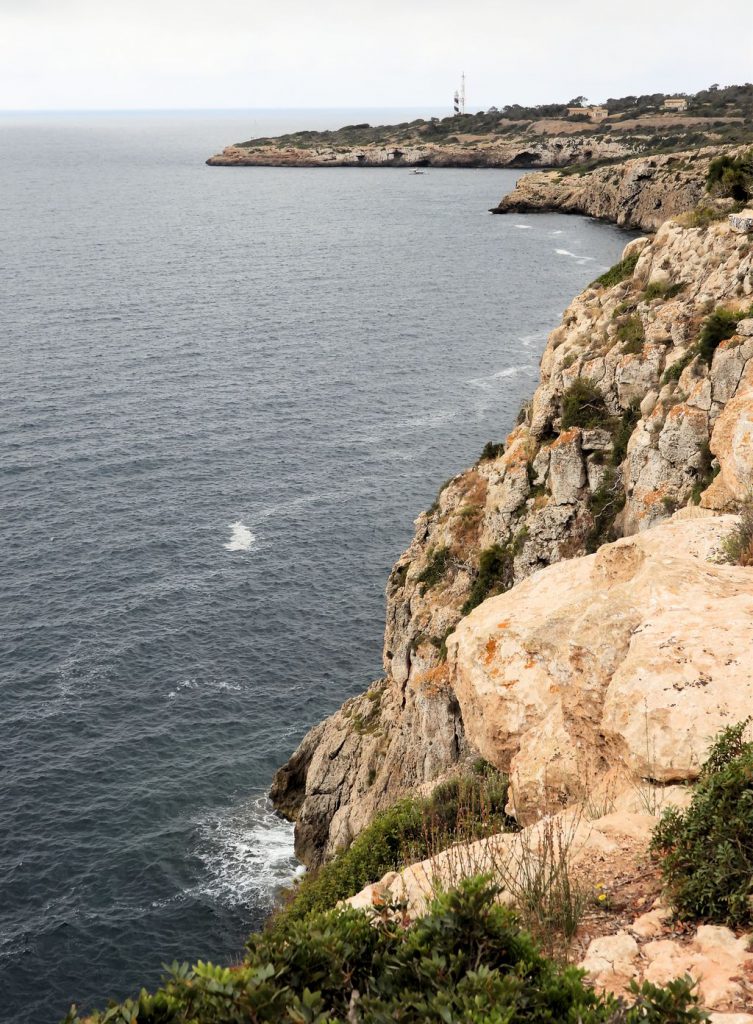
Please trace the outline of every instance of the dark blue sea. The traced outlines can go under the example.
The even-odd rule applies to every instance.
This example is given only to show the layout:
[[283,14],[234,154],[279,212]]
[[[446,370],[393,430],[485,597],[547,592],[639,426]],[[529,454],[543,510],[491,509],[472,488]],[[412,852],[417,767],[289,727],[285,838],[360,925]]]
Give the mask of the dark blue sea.
[[282,130],[381,119],[374,111],[253,113],[0,115],[0,1020],[14,1024],[56,1022],[74,1000],[86,1009],[154,983],[172,958],[238,958],[246,934],[261,923],[279,886],[295,872],[291,828],[272,814],[264,798],[271,776],[308,728],[379,675],[386,576],[441,482],[475,460],[485,441],[502,439],[534,387],[544,340],[572,296],[617,258],[627,238],[611,226],[555,215],[492,217],[488,212],[521,172],[444,170],[417,176],[399,170],[211,169],[203,161],[225,144]]

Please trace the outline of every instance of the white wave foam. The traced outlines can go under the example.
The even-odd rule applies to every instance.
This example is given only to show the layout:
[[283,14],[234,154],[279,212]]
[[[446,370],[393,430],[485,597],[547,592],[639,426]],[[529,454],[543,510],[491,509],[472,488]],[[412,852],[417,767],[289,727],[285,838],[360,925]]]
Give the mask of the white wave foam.
[[564,249],[556,249],[555,253],[559,255],[565,256],[576,259],[581,265],[594,260],[596,257],[584,256],[581,254],[576,254]]
[[503,379],[512,377],[524,371],[527,367],[520,366],[508,367],[485,377],[473,378],[466,380],[466,384],[486,389],[490,387],[495,380]]
[[174,689],[168,693],[168,697],[172,699],[176,698],[181,691],[200,690],[208,690],[226,692],[240,692],[242,688],[240,684],[232,683],[222,679],[209,679],[200,680],[196,678],[188,678],[180,681]]
[[276,815],[268,799],[261,796],[232,813],[202,822],[199,827],[199,847],[197,854],[205,869],[205,876],[198,888],[203,895],[230,907],[242,905],[271,906],[276,892],[281,886],[291,883],[301,872],[301,867],[295,859],[293,849],[293,826]]
[[530,225],[520,224],[516,224],[513,226],[517,229],[522,230],[532,230],[532,226]]
[[550,236],[558,236],[563,234],[565,232],[562,230],[554,230],[550,232]]
[[520,340],[525,347],[530,347],[530,345],[536,342],[545,341],[548,336],[546,332],[536,332],[528,335],[520,336]]
[[255,542],[256,538],[252,531],[240,520],[228,525],[231,532],[231,540],[223,545],[229,551],[249,551]]

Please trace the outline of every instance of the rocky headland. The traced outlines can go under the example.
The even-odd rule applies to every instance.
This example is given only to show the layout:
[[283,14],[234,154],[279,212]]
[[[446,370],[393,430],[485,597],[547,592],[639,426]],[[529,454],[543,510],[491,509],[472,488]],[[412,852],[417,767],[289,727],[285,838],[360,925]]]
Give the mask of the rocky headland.
[[641,157],[595,168],[585,173],[538,172],[522,176],[513,191],[506,195],[491,212],[501,214],[512,212],[550,212],[574,213],[610,221],[622,227],[654,232],[667,219],[695,209],[705,196],[705,183],[710,161],[720,154],[718,147],[703,149],[693,153]]
[[[734,232],[724,217],[699,226],[689,214],[664,221],[654,235],[629,242],[620,265],[575,298],[550,336],[541,363],[541,382],[503,445],[489,445],[476,464],[444,485],[433,506],[417,519],[414,539],[388,578],[383,678],[312,730],[274,780],[271,794],[277,807],[296,822],[296,851],[305,864],[316,865],[347,845],[376,814],[404,794],[433,784],[479,754],[512,776],[511,806],[523,821],[534,819],[544,806],[578,800],[584,777],[594,781],[616,770],[631,780],[691,781],[718,726],[744,716],[753,694],[747,659],[753,580],[748,570],[716,566],[713,560],[734,515],[753,490],[753,249],[750,236]],[[683,207],[698,197],[709,154],[704,154],[701,173],[691,169],[697,154],[685,154],[680,167],[661,161],[645,175],[631,161],[612,173],[637,185],[629,194],[633,209],[674,209],[678,173],[687,183]],[[720,306],[733,313],[724,337],[703,342],[704,328]],[[580,184],[600,194],[603,168]]]
[[611,99],[599,110],[553,102],[529,108],[515,104],[473,113],[459,113],[443,118],[421,118],[393,125],[350,124],[333,131],[300,131],[277,137],[257,137],[231,145],[206,160],[210,166],[378,167],[539,167],[560,168],[619,161],[631,156],[660,154],[711,145],[730,145],[747,141],[749,120],[753,114],[753,85],[709,89],[685,98],[682,109],[669,109],[662,94]]

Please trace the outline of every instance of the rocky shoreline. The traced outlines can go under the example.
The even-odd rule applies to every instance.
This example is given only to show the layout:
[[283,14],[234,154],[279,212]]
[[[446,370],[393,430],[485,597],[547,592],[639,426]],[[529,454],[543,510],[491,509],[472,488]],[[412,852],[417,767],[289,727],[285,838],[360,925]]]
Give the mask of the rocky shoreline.
[[[657,231],[628,244],[620,268],[576,297],[546,343],[539,386],[504,444],[490,448],[476,464],[444,486],[432,508],[418,517],[413,541],[388,578],[383,678],[310,731],[275,777],[270,795],[279,811],[296,822],[296,853],[306,865],[317,865],[348,844],[378,812],[406,793],[425,790],[479,754],[512,777],[512,806],[523,820],[580,797],[583,777],[600,780],[617,764],[628,779],[691,780],[716,728],[743,716],[753,697],[753,685],[734,651],[723,668],[700,623],[726,587],[746,607],[753,599],[753,581],[729,568],[722,584],[702,567],[712,589],[697,588],[698,616],[636,620],[658,585],[662,530],[669,530],[667,543],[700,552],[724,525],[715,514],[736,511],[753,488],[753,246],[722,220],[698,228],[679,216],[699,204],[711,150],[601,168],[578,181],[552,174],[527,176],[498,210],[563,209]],[[528,628],[498,596],[536,575],[526,586],[542,588],[541,609],[557,608],[556,595],[570,594],[577,614],[569,626],[565,608]],[[699,350],[699,333],[717,306],[740,309],[739,323],[711,352]],[[681,613],[695,578],[687,566],[669,588]],[[635,655],[636,634],[648,634],[652,643],[628,674],[620,668]],[[659,648],[664,684],[645,667]],[[613,615],[603,605],[605,588],[622,595]],[[646,558],[654,534],[659,545],[655,570]],[[654,746],[650,765],[640,751],[641,736]],[[578,633],[593,620],[593,643]],[[735,637],[750,645],[742,624]]]
[[538,173],[526,175],[519,180],[514,190],[504,197],[491,212],[496,214],[542,212],[574,213],[608,221],[625,228],[653,232],[666,220],[692,210],[704,199],[705,181],[710,161],[719,153],[718,148],[707,148],[695,152],[630,159],[611,165],[599,167],[585,174]]
[[252,143],[229,146],[206,161],[209,166],[219,167],[260,166],[286,167],[373,167],[405,169],[426,167],[445,168],[496,168],[563,167],[592,160],[613,160],[623,158],[635,152],[635,146],[620,140],[590,138],[586,136],[560,135],[530,137],[521,135],[514,138],[460,137],[454,143],[397,143],[357,145],[314,145],[305,147],[271,139],[270,144]]

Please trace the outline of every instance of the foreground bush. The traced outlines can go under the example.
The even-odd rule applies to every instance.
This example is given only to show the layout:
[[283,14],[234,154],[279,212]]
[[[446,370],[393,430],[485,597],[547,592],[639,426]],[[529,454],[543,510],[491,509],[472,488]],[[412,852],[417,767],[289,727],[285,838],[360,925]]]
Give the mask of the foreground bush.
[[689,808],[682,812],[672,808],[666,811],[654,832],[651,849],[662,857],[662,871],[668,894],[674,907],[682,918],[701,919],[734,926],[750,924],[753,920],[753,744],[742,740],[747,721],[724,731],[715,743],[703,768]]
[[724,552],[728,562],[745,567],[753,567],[753,503],[748,503],[742,508],[739,525],[731,533],[724,543]]
[[[542,957],[531,938],[518,928],[513,913],[494,904],[495,891],[479,878],[434,901],[429,913],[410,928],[404,928],[387,912],[373,920],[364,912],[350,910],[313,915],[306,922],[289,922],[281,933],[256,935],[249,941],[247,960],[237,968],[221,968],[200,962],[193,969],[175,964],[162,989],[92,1016],[92,1024],[237,1024],[244,1022],[286,1024],[429,1024],[639,1024],[676,1024],[709,1020],[696,1006],[688,980],[676,981],[663,990],[649,984],[635,989],[629,1007],[610,996],[600,996],[583,984],[583,973]],[[74,1024],[78,1019],[73,1009],[65,1024]]]
[[440,784],[427,799],[405,799],[378,815],[370,825],[359,834],[350,846],[315,872],[305,876],[294,892],[293,899],[275,916],[271,928],[279,928],[283,922],[302,919],[312,912],[331,909],[339,901],[357,893],[366,886],[379,880],[388,872],[397,870],[409,863],[422,860],[461,840],[473,840],[502,831],[509,831],[517,826],[504,812],[507,799],[507,779],[484,762],[479,762],[475,771]]

